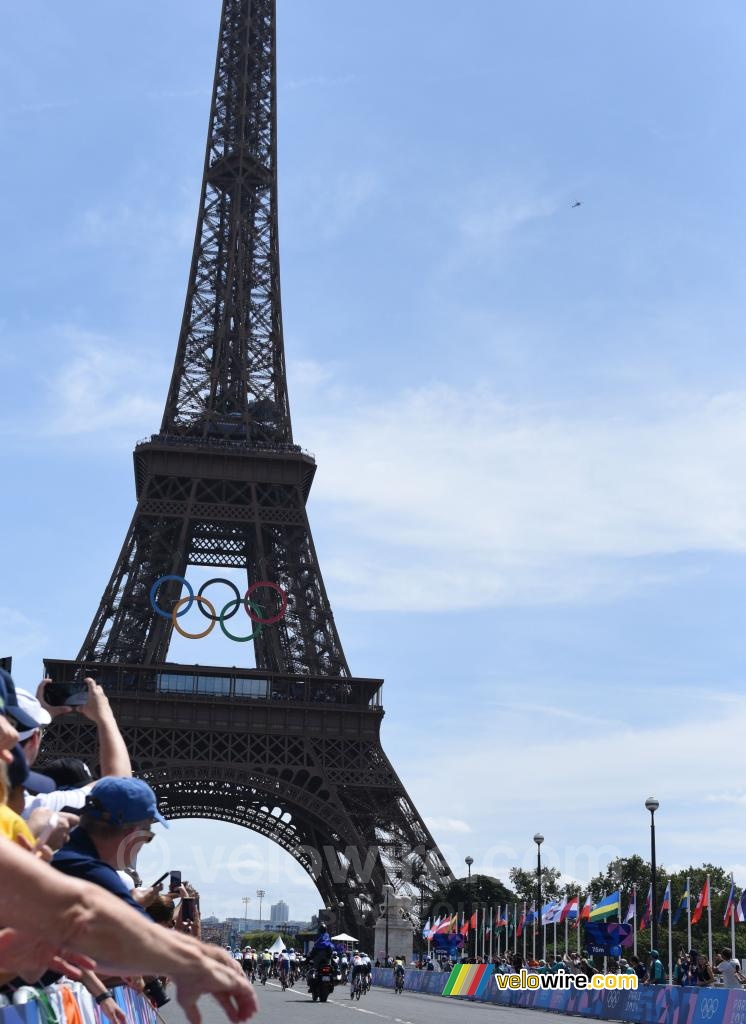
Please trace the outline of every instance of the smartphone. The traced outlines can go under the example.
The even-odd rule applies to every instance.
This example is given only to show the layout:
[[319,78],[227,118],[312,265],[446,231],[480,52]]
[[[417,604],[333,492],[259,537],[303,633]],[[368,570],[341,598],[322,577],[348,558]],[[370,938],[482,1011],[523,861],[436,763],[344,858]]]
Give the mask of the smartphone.
[[158,885],[165,880],[165,878],[169,875],[169,871],[165,871],[163,875],[158,878],[152,885],[151,887],[157,886]]
[[51,682],[47,683],[44,690],[44,700],[50,707],[61,707],[65,706],[72,707],[82,706],[86,704],[88,699],[88,686],[80,680],[65,683]]
[[183,922],[194,921],[194,898],[183,898],[181,905],[181,917]]
[[171,893],[176,892],[182,884],[182,875],[180,870],[170,870],[169,892]]

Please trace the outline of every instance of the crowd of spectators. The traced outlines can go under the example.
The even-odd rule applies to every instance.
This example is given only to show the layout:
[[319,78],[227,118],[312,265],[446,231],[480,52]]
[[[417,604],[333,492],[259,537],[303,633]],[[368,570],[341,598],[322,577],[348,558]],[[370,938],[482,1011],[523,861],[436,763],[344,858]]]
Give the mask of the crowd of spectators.
[[[546,959],[525,958],[519,953],[510,953],[493,957],[462,958],[459,962],[448,959],[437,960],[434,956],[426,956],[412,963],[413,968],[427,970],[450,970],[456,963],[493,964],[496,972],[502,974],[520,973],[522,969],[538,973],[554,973],[561,971],[570,974],[584,974],[590,978],[599,973],[614,974],[636,974],[640,985],[672,984],[701,987],[719,986],[733,988],[746,985],[746,979],[740,963],[726,947],[715,955],[715,961],[712,965],[706,956],[696,950],[680,950],[670,980],[657,950],[651,950],[647,956],[640,957],[634,954],[623,957],[593,957],[587,951],[558,953]],[[389,958],[388,966],[394,966],[394,958]]]
[[[198,999],[211,994],[234,1024],[252,1017],[258,1009],[254,992],[238,964],[225,950],[199,942],[198,893],[186,886],[164,894],[161,883],[144,888],[137,874],[138,851],[154,838],[153,827],[169,827],[158,809],[155,793],[145,781],[133,777],[129,755],[105,692],[93,679],[87,677],[85,702],[73,707],[53,707],[45,699],[47,680],[43,681],[35,693],[16,688],[9,674],[0,668],[0,866],[3,897],[0,906],[0,993],[8,998],[25,985],[46,986],[65,978],[82,982],[111,1024],[123,1024],[124,1016],[111,990],[125,984],[146,993],[156,1006],[167,1000],[163,987],[170,982],[190,1024],[199,1024]],[[85,762],[73,757],[44,762],[41,754],[43,733],[58,717],[79,714],[96,726],[100,777],[95,779]]]

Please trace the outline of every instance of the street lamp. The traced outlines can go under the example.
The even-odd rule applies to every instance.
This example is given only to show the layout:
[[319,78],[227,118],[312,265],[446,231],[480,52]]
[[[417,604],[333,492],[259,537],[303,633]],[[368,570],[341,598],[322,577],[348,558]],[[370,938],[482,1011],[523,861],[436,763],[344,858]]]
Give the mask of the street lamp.
[[260,932],[262,929],[262,901],[266,895],[266,891],[262,889],[256,890],[256,895],[259,900],[260,905],[259,908],[259,926]]
[[645,802],[645,806],[651,815],[651,891],[652,895],[651,902],[651,948],[657,950],[658,929],[657,906],[657,878],[656,863],[655,840],[655,828],[654,815],[659,806],[659,801],[653,797],[649,797]]
[[[467,892],[468,892],[467,915],[467,919],[469,926],[467,933],[468,937],[471,926],[471,918],[472,914],[471,907],[472,903],[471,882],[471,867],[474,862],[473,858],[468,855],[465,859],[468,871]],[[476,936],[476,928],[475,930],[475,938]],[[468,946],[467,948],[467,956],[468,954]]]
[[425,921],[424,916],[424,890],[427,877],[426,873],[422,871],[414,881],[419,885],[420,893],[420,940],[419,944],[420,948],[420,963],[423,964],[425,938],[423,933]]
[[244,930],[246,930],[248,926],[248,920],[247,916],[248,910],[248,906],[251,901],[251,897],[246,896],[241,899],[244,905]]
[[541,862],[540,847],[544,840],[544,836],[538,832],[533,837],[534,841],[537,845],[537,890],[538,936],[539,961],[543,960],[544,956],[542,921],[542,914],[541,910],[542,906],[541,883]]
[[389,894],[393,891],[393,887],[387,883],[383,885],[383,890],[385,897],[385,959],[384,957],[385,966],[388,967],[389,953]]

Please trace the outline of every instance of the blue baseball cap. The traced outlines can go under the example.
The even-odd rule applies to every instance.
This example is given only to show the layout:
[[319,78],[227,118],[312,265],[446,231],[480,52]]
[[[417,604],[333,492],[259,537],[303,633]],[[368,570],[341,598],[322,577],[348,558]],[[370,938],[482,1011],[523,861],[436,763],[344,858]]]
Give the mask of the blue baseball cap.
[[146,821],[156,821],[168,828],[168,823],[158,810],[155,793],[147,783],[140,779],[107,777],[96,782],[86,799],[83,812],[92,819],[120,826],[128,825]]
[[14,724],[22,730],[36,730],[40,724],[34,719],[28,713],[18,706],[18,700],[14,684],[11,675],[4,669],[0,669],[0,713],[11,719]]
[[33,794],[46,794],[55,791],[57,787],[53,779],[40,773],[32,771],[28,766],[22,746],[18,744],[12,749],[13,761],[8,767],[8,780],[11,788],[21,786]]

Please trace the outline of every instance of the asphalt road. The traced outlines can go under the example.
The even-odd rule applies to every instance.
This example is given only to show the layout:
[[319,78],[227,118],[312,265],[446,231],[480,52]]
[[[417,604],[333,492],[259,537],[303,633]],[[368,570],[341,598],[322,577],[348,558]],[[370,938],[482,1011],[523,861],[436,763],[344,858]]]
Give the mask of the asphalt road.
[[[538,1011],[497,1007],[492,1005],[406,992],[396,996],[391,990],[375,988],[358,1001],[351,1002],[347,986],[338,986],[326,1004],[312,1003],[304,982],[283,993],[277,983],[270,982],[265,986],[258,985],[260,1012],[254,1020],[261,1024],[305,1024],[309,1022],[333,1024],[453,1024],[454,1020],[469,1024],[539,1024],[540,1018]],[[205,999],[200,1004],[204,1024],[226,1024],[227,1020],[213,1000]],[[167,1024],[186,1024],[186,1019],[173,1001],[160,1011]]]

